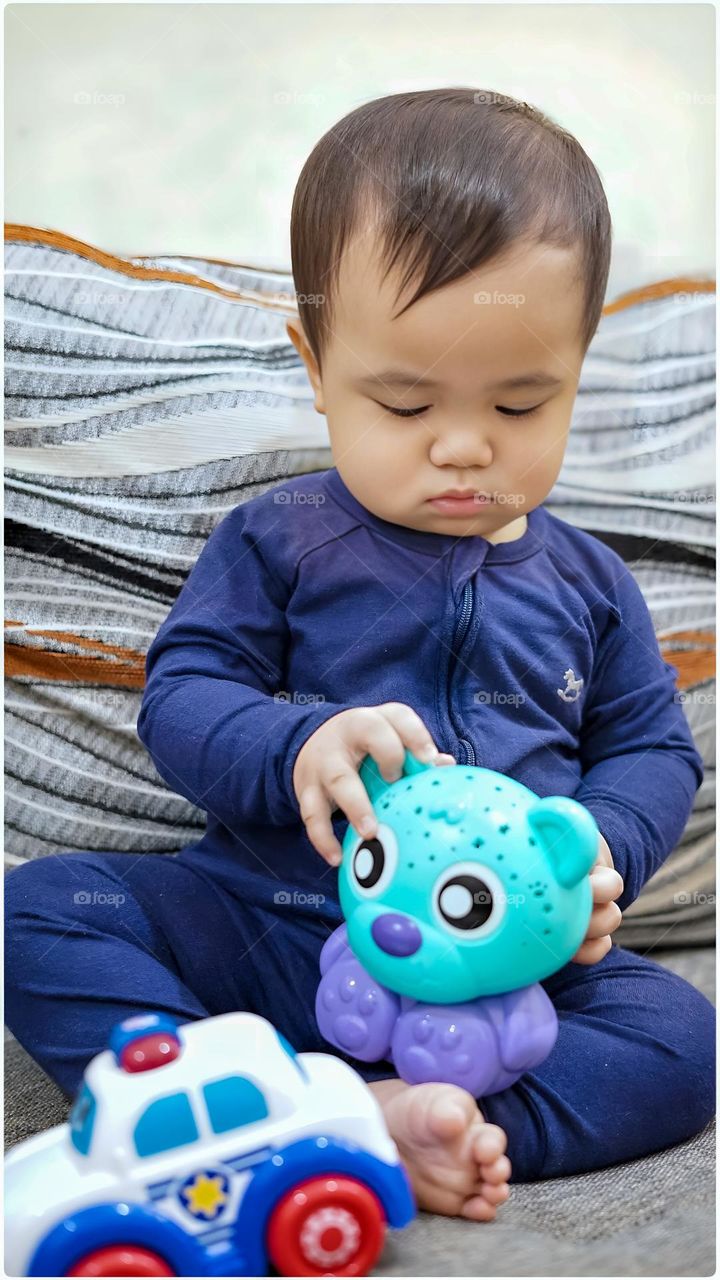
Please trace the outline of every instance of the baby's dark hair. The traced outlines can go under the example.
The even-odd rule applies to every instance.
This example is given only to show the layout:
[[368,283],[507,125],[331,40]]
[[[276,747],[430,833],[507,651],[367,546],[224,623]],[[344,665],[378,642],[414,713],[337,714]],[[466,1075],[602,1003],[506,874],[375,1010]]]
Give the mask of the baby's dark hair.
[[584,305],[580,337],[585,352],[600,320],[607,284],[613,231],[605,193],[597,170],[574,136],[529,104],[494,92],[457,87],[395,94],[376,99],[348,113],[319,140],[303,166],[294,194],[291,218],[292,266],[300,319],[320,370],[331,327],[341,255],[352,238],[366,228],[377,227],[384,277],[397,266],[402,272],[398,296],[414,281],[418,287],[402,313],[422,297],[494,259],[519,240],[578,249],[578,278],[584,282]]

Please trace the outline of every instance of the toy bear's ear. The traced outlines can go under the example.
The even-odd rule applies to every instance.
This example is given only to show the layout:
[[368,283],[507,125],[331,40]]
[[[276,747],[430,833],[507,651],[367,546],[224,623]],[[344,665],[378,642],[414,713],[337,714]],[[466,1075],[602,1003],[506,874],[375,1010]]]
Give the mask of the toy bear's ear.
[[[370,801],[374,805],[377,798],[391,785],[382,777],[378,765],[369,754],[364,760],[359,771],[359,776],[367,791]],[[407,776],[421,772],[433,766],[418,761],[410,752],[406,750],[402,776]]]
[[594,865],[597,859],[599,840],[599,830],[594,818],[584,806],[568,797],[552,796],[541,800],[527,812],[528,822],[537,835],[549,861],[558,883],[567,888],[571,888],[578,884]]

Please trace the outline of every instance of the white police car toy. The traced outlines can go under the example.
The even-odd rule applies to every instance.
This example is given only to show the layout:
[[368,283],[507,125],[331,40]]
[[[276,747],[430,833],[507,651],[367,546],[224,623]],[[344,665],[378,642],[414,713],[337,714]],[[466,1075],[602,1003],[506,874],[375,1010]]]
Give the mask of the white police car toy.
[[401,1228],[413,1218],[415,1210],[410,1184],[374,1096],[354,1070],[338,1058],[318,1053],[297,1054],[268,1021],[252,1013],[235,1012],[181,1025],[166,1015],[149,1014],[128,1019],[113,1030],[109,1048],[90,1061],[68,1121],[18,1145],[6,1158],[6,1272],[14,1276],[242,1276],[266,1274],[269,1264],[283,1275],[366,1275],[381,1251],[386,1224]]

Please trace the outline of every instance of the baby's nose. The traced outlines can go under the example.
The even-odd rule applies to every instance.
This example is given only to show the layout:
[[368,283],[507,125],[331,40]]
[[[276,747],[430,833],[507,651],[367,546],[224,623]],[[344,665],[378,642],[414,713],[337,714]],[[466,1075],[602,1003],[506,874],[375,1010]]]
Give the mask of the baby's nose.
[[419,949],[422,939],[420,931],[416,924],[406,916],[398,913],[386,913],[374,919],[371,929],[372,936],[377,945],[388,954],[396,956],[408,956],[413,954]]

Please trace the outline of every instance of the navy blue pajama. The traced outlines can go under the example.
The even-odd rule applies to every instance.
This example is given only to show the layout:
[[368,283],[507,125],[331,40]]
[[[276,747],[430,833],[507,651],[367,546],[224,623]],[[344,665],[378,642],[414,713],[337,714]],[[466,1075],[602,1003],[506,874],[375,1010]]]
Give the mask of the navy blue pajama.
[[[495,544],[479,535],[455,537],[390,523],[365,509],[335,469],[293,478],[235,508],[213,531],[149,650],[138,732],[164,782],[208,814],[203,839],[173,856],[75,852],[48,856],[13,870],[7,878],[7,1022],[19,1040],[65,1091],[74,1091],[87,1060],[104,1047],[115,1021],[151,1007],[189,1020],[240,1008],[266,1015],[298,1050],[327,1050],[313,1018],[321,946],[340,921],[336,877],[307,839],[292,781],[299,750],[317,729],[346,708],[402,702],[419,714],[439,750],[453,754],[458,764],[488,767],[515,779],[540,796],[572,796],[592,812],[625,885],[618,904],[624,911],[671,852],[684,830],[704,770],[675,687],[678,671],[662,658],[644,596],[622,559],[600,540],[536,507],[519,539]],[[714,1114],[714,1010],[701,994],[651,961],[615,946],[601,962],[589,967],[570,964],[544,983],[559,1012],[559,1037],[547,1061],[509,1088],[479,1101],[486,1116],[506,1129],[516,1181],[584,1171],[658,1150],[698,1132]],[[367,1079],[394,1074],[390,1067],[356,1065]],[[341,840],[348,821],[336,810],[334,828]]]
[[[339,918],[324,905],[277,903],[272,910],[245,901],[242,880],[220,881],[203,867],[201,853],[192,849],[176,855],[82,854],[52,855],[10,871],[6,881],[6,1020],[17,1038],[66,1093],[75,1091],[87,1061],[106,1046],[110,1030],[119,1019],[152,1008],[187,1021],[237,1009],[251,1010],[269,1018],[298,1050],[334,1052],[321,1038],[313,1014],[320,948]],[[560,1028],[557,1043],[546,1061],[510,1088],[478,1101],[486,1118],[504,1127],[516,1182],[595,1169],[673,1145],[700,1131],[714,1114],[714,1010],[706,998],[685,981],[646,958],[615,946],[603,960],[589,967],[570,963],[543,984],[557,1007]],[[394,1075],[391,1064],[368,1065],[347,1059],[368,1081]]]

